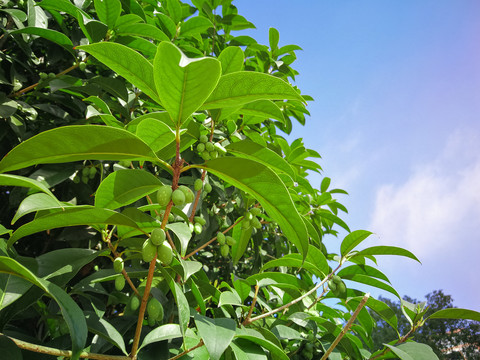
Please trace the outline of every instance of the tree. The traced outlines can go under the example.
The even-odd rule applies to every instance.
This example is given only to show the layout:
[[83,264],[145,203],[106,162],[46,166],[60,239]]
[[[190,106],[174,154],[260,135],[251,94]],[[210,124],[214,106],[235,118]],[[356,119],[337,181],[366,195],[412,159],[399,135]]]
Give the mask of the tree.
[[[440,359],[480,359],[480,322],[457,319],[434,319],[427,322],[416,331],[412,339],[416,341],[429,345]],[[444,294],[442,290],[435,290],[425,296],[428,309],[427,314],[432,314],[440,310],[453,308],[453,298],[449,295]],[[374,314],[371,315],[378,321],[377,327],[372,334],[372,338],[376,349],[383,348],[382,344],[390,341],[395,334],[393,329],[381,319]],[[394,310],[399,320],[398,327],[399,332],[404,334],[408,332],[410,327],[408,322],[402,312],[400,301],[393,301],[387,298],[380,297],[380,300],[388,304],[390,308]],[[415,304],[420,302],[407,296],[403,296],[403,300]]]
[[[296,122],[305,125],[306,103],[312,99],[288,82],[294,80],[297,45],[279,45],[279,32],[271,27],[268,47],[247,36],[236,36],[234,31],[255,27],[239,13],[230,0],[158,1],[146,0],[42,0],[2,4],[0,127],[0,195],[1,203],[0,250],[0,349],[9,359],[32,358],[32,352],[43,352],[42,358],[139,359],[187,358],[246,359],[378,358],[384,355],[401,357],[426,347],[420,344],[385,347],[382,354],[370,354],[359,339],[370,344],[373,321],[365,306],[374,311],[396,329],[394,310],[353,286],[346,288],[344,280],[380,288],[399,296],[382,272],[366,262],[384,254],[418,259],[406,249],[384,246],[356,250],[372,233],[364,230],[351,231],[340,215],[347,210],[335,197],[347,192],[330,188],[330,178],[324,178],[318,190],[307,179],[308,171],[321,172],[318,153],[305,147],[301,138],[289,143],[284,137]],[[337,235],[339,226],[349,233],[341,241],[340,255],[324,247],[323,238]],[[437,312],[429,317],[480,318],[478,312],[458,309]],[[424,316],[412,309],[415,327]],[[337,299],[339,306],[326,306],[324,299]]]

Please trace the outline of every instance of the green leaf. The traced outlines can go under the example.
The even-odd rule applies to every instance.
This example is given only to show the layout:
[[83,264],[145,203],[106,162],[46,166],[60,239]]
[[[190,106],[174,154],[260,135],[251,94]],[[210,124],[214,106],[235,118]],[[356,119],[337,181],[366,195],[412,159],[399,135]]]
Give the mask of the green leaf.
[[180,262],[183,269],[183,281],[186,282],[190,277],[192,275],[196,273],[202,269],[203,265],[202,263],[195,261],[186,261],[181,258],[180,257]]
[[143,160],[156,162],[158,159],[150,147],[137,137],[126,130],[98,125],[73,125],[53,129],[41,133],[21,143],[9,152],[0,162],[0,172],[10,171],[24,168],[32,165],[50,163],[59,163],[83,160]]
[[174,44],[167,42],[162,42],[158,47],[154,62],[154,78],[157,91],[163,105],[170,115],[172,119],[178,126],[182,123],[194,112],[199,108],[211,93],[217,84],[221,74],[221,66],[218,60],[213,58],[206,58],[193,59],[186,57]]
[[168,0],[166,6],[167,4],[167,7],[168,13],[175,24],[178,24],[182,19],[182,8],[180,2],[177,0]]
[[238,305],[238,306],[242,305],[242,301],[239,296],[239,295],[231,291],[225,291],[221,293],[218,305],[220,307],[224,305]]
[[179,326],[182,334],[185,334],[186,330],[187,330],[190,319],[190,308],[187,300],[182,289],[179,284],[178,284],[172,280],[169,285],[172,292],[175,298],[178,309]]
[[74,58],[76,57],[75,53],[73,49],[73,44],[71,40],[67,36],[60,32],[54,30],[42,28],[34,27],[25,27],[25,28],[14,30],[9,33],[12,34],[19,33],[36,35],[51,41],[55,43],[63,48],[69,52]]
[[272,342],[263,338],[261,334],[254,330],[242,328],[243,329],[238,329],[234,339],[243,339],[248,340],[259,345],[263,347],[269,351],[273,359],[288,360],[287,356],[281,348],[276,345]]
[[15,343],[15,342],[8,337],[2,334],[1,336],[0,334],[0,352],[5,359],[12,360],[22,360],[23,358],[22,353],[20,349]]
[[34,212],[45,209],[58,208],[63,208],[56,199],[44,193],[38,193],[30,195],[21,202],[13,219],[11,220],[13,225],[19,218],[28,214]]
[[265,353],[262,347],[256,344],[249,341],[236,338],[230,345],[230,346],[235,355],[236,360],[267,360],[268,358]]
[[6,307],[14,302],[24,295],[30,288],[32,284],[24,279],[13,275],[1,273],[0,276],[0,310]]
[[415,255],[409,251],[405,249],[399,247],[389,246],[373,246],[375,247],[370,247],[362,250],[357,253],[350,258],[352,259],[358,257],[368,256],[383,255],[391,255],[404,256],[412,259],[417,261],[421,263]]
[[[376,313],[384,320],[394,329],[397,331],[397,326],[398,322],[394,311],[385,303],[379,300],[370,297],[367,301],[366,306],[367,306]],[[358,297],[358,303],[361,299],[361,297]],[[352,301],[353,299],[348,300]]]
[[241,48],[236,46],[229,46],[222,51],[218,57],[218,59],[221,63],[222,69],[222,76],[233,72],[241,71],[243,68],[244,58],[244,54]]
[[161,341],[166,340],[174,339],[175,338],[182,337],[182,333],[178,324],[166,324],[161,326],[160,326],[153,330],[148,333],[145,337],[143,341],[138,350],[140,351],[143,347],[152,343]]
[[303,102],[305,101],[290,84],[277,77],[262,73],[246,71],[240,71],[223,75],[220,79],[214,91],[201,107],[201,109],[210,109],[240,106],[258,100],[297,100]]
[[6,257],[0,256],[0,272],[6,273],[20,277],[30,282],[39,287],[53,298],[59,306],[65,321],[69,329],[72,342],[72,350],[73,354],[72,359],[79,359],[79,355],[85,346],[88,330],[83,312],[78,306],[73,299],[58,286],[46,280],[36,277],[33,273],[13,259]]
[[180,36],[190,36],[203,33],[209,28],[214,26],[212,22],[206,18],[201,16],[197,16],[189,19],[181,25],[180,32]]
[[369,232],[371,231],[361,230],[356,230],[347,235],[342,242],[341,247],[341,255],[344,256],[346,255],[351,251],[364,240],[373,233]]
[[77,17],[77,13],[79,12],[88,17],[90,16],[82,10],[71,3],[70,1],[66,0],[44,0],[37,4],[38,5],[45,9],[50,10],[54,10],[67,13],[68,14],[75,18]]
[[283,158],[273,151],[259,144],[249,140],[245,140],[237,142],[229,144],[226,148],[229,152],[238,157],[249,159],[263,164],[275,171],[288,174],[291,178],[295,178],[295,174],[292,168]]
[[176,235],[180,242],[181,248],[181,257],[185,256],[188,245],[190,240],[192,236],[192,234],[188,225],[184,222],[177,222],[175,223],[168,224],[167,223],[166,228],[172,231]]
[[298,331],[288,326],[283,325],[279,324],[272,328],[272,332],[281,340],[284,339],[288,339],[288,340],[292,339],[299,340],[304,340],[304,339]]
[[63,210],[45,215],[34,220],[20,227],[13,233],[8,242],[9,247],[19,239],[28,235],[38,232],[50,229],[59,228],[67,226],[92,225],[121,225],[138,229],[137,224],[125,216],[112,210],[97,208],[87,205],[82,206],[68,207]]
[[400,349],[388,344],[383,344],[387,347],[390,348],[393,353],[398,356],[398,358],[402,359],[403,360],[414,360],[418,358],[416,357],[414,358],[412,357],[407,353]]
[[[401,357],[398,353],[394,351],[393,347],[386,345],[389,347],[402,359],[426,360],[437,360],[439,359],[433,351],[431,347],[426,344],[419,343],[413,342],[406,342],[396,347],[396,350],[402,351],[404,357]],[[408,354],[408,357],[405,357],[405,354]]]
[[309,271],[317,277],[322,277],[326,274],[319,270],[316,265],[304,260],[300,254],[287,254],[281,258],[272,260],[263,265],[261,269],[262,271],[270,268],[283,266],[290,267],[296,267],[300,269],[303,268]]
[[287,189],[276,173],[263,164],[248,159],[227,157],[223,157],[209,161],[204,165],[195,165],[191,167],[203,168],[222,179],[242,190],[248,193],[258,200],[269,216],[278,223],[287,239],[296,246],[305,259],[308,249],[308,234],[304,223],[293,202]]
[[104,64],[117,73],[160,104],[161,102],[157,94],[154,79],[152,64],[140,54],[126,46],[110,42],[102,42],[93,44],[78,46],[77,49],[83,50],[92,55]]
[[203,340],[210,355],[210,359],[219,360],[223,353],[227,349],[235,335],[236,325],[234,319],[223,318],[211,319],[195,313],[195,323],[198,329],[198,333]]
[[94,0],[95,9],[98,17],[100,21],[101,21],[107,25],[109,29],[112,29],[120,15],[122,10],[121,2],[118,0]]
[[[42,182],[29,178],[17,175],[5,174],[0,174],[0,185],[5,186],[14,186],[31,188],[39,191],[43,192],[48,195],[53,199],[60,205],[61,204],[56,198],[53,194]],[[0,168],[1,170],[1,165],[3,161],[0,164]]]
[[247,115],[257,116],[262,118],[262,120],[267,119],[274,119],[279,121],[283,123],[285,121],[283,114],[281,110],[275,103],[270,100],[258,100],[253,102],[245,104],[242,108],[238,110],[239,113]]
[[91,312],[87,312],[85,317],[89,331],[103,338],[118,348],[126,355],[128,355],[125,347],[125,343],[122,336],[115,327],[104,319],[98,317],[95,313]]
[[390,282],[387,276],[377,269],[368,265],[351,265],[340,270],[337,274],[338,276],[342,277],[346,276],[347,280],[349,276],[357,274],[360,274],[378,278],[388,282]]
[[159,41],[169,41],[169,37],[154,25],[139,23],[133,24],[129,23],[118,27],[117,35],[134,35],[138,36],[145,37]]
[[102,181],[97,190],[95,197],[95,206],[101,208],[116,209],[134,202],[154,192],[164,185],[156,176],[146,171],[137,169],[128,169],[126,170],[118,170],[110,174]]
[[175,141],[175,134],[169,126],[163,122],[159,120],[152,118],[146,118],[141,121],[136,127],[136,135],[152,148],[153,151],[157,152]]
[[472,310],[457,308],[446,308],[448,309],[443,309],[436,312],[429,316],[428,319],[460,319],[469,320],[480,321],[480,313]]
[[269,28],[269,43],[272,54],[273,53],[278,49],[279,35],[279,33],[277,29],[273,28]]
[[2,8],[0,11],[5,12],[7,13],[20,22],[25,22],[27,19],[27,15],[23,11],[16,9],[6,9]]
[[389,285],[368,275],[360,274],[345,274],[341,277],[344,279],[372,286],[389,292],[394,295],[400,299],[401,299],[401,297],[395,289]]

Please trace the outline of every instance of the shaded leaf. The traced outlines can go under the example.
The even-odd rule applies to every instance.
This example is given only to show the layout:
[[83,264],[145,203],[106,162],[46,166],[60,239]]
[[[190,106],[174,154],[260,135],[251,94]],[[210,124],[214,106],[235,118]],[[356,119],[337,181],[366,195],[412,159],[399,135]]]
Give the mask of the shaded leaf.
[[195,313],[195,323],[197,327],[198,333],[203,340],[212,360],[219,360],[223,353],[227,349],[235,335],[236,325],[234,319],[222,318],[211,319]]
[[115,327],[104,319],[99,317],[94,313],[86,313],[86,320],[89,331],[103,338],[118,348],[126,355],[128,355],[125,347],[125,343],[122,336]]
[[54,30],[42,28],[34,27],[25,27],[25,28],[14,30],[10,32],[10,34],[19,33],[35,35],[42,37],[55,43],[60,46],[66,50],[74,57],[76,57],[75,53],[73,49],[73,44],[67,36],[60,32]]
[[182,337],[182,333],[178,324],[167,324],[160,326],[153,330],[148,333],[143,340],[143,341],[139,348],[139,351],[145,346],[150,344],[156,342],[173,339],[175,338]]
[[480,312],[475,311],[466,309],[456,308],[446,308],[448,309],[443,309],[436,312],[429,316],[428,319],[460,319],[469,320],[480,321]]
[[385,255],[391,255],[404,256],[412,259],[417,261],[421,263],[415,255],[409,251],[405,249],[399,247],[389,246],[373,246],[375,247],[370,247],[362,250],[357,253],[350,258],[353,258],[366,256]]

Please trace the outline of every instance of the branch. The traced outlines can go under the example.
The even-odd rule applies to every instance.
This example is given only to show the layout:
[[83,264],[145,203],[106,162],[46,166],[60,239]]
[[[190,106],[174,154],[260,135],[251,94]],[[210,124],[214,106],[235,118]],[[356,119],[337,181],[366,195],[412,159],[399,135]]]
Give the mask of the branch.
[[186,350],[179,354],[173,357],[168,359],[169,360],[175,360],[192,351],[204,345],[204,344],[203,340],[200,340],[200,342],[198,344],[191,348]]
[[[2,335],[7,337],[15,343],[19,348],[30,351],[38,353],[46,354],[60,357],[71,358],[73,354],[72,351],[67,350],[63,350],[30,343],[8,336],[0,332],[0,336]],[[80,358],[83,358],[95,360],[131,360],[131,358],[127,356],[109,355],[85,352],[80,353]]]
[[357,317],[359,313],[366,303],[371,294],[367,293],[360,302],[352,316],[342,330],[338,335],[334,341],[322,357],[321,360],[326,360],[331,353],[341,340],[350,328]]

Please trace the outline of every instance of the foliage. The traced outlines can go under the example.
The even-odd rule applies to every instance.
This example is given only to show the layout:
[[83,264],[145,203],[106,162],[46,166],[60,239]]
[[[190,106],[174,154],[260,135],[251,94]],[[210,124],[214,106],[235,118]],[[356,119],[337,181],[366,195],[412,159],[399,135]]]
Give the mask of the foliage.
[[[477,321],[471,321],[459,319],[431,319],[416,331],[412,339],[429,345],[440,359],[480,359],[480,323]],[[429,315],[444,309],[450,309],[454,307],[452,296],[444,294],[442,290],[435,290],[425,296],[428,308],[427,315]],[[382,344],[387,342],[394,336],[393,329],[380,318],[374,314],[371,314],[379,324],[372,334],[373,342],[376,348],[383,348]],[[407,333],[409,329],[409,324],[402,312],[400,301],[393,301],[387,298],[380,297],[395,313],[399,319],[398,328],[400,333]],[[403,296],[403,300],[415,304],[420,302],[407,296]],[[449,353],[449,349],[453,348],[461,346],[462,347]]]
[[[365,284],[398,295],[385,275],[374,266],[378,255],[398,255],[418,260],[409,250],[382,245],[356,250],[372,234],[364,230],[351,231],[340,215],[348,211],[335,197],[344,190],[330,188],[330,178],[324,178],[318,190],[307,181],[308,172],[321,172],[316,151],[305,148],[301,138],[290,142],[285,138],[296,121],[304,126],[309,97],[290,84],[298,73],[293,67],[298,45],[279,46],[279,32],[271,27],[268,46],[234,32],[255,26],[242,16],[230,0],[195,0],[190,4],[174,0],[159,2],[148,0],[20,0],[14,3],[4,1],[1,8],[0,121],[0,253],[0,348],[13,359],[31,358],[33,350],[35,358],[146,359],[206,358],[219,359],[310,359],[314,358],[351,359],[394,357],[432,359],[430,347],[396,338],[381,351],[372,355],[363,344],[371,345],[374,322],[365,305],[397,330],[398,319],[385,302],[371,298],[361,290]],[[325,236],[338,236],[338,227],[348,231],[337,255],[324,246]],[[479,319],[480,313],[458,309],[436,313],[430,316]],[[407,309],[413,331],[424,319],[423,309]]]

